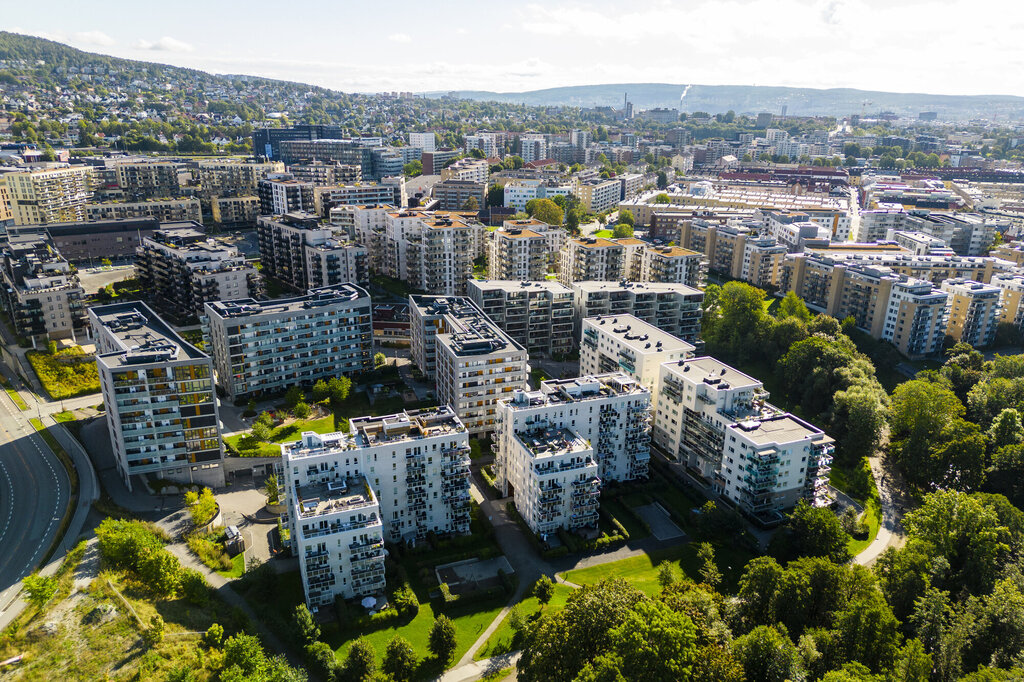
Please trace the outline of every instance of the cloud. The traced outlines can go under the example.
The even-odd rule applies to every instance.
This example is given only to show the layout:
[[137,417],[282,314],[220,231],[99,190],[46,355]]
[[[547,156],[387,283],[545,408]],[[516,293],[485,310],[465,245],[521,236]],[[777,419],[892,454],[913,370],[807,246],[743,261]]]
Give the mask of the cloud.
[[108,47],[116,44],[115,40],[104,32],[96,30],[76,32],[72,34],[71,39],[78,43],[99,46],[104,46]]
[[393,42],[400,43],[412,43],[412,38],[408,34],[404,33],[396,33],[388,36],[388,39]]
[[132,46],[138,49],[156,51],[173,52],[180,53],[191,52],[195,49],[191,44],[168,36],[164,36],[155,41],[150,41],[142,39],[137,40]]

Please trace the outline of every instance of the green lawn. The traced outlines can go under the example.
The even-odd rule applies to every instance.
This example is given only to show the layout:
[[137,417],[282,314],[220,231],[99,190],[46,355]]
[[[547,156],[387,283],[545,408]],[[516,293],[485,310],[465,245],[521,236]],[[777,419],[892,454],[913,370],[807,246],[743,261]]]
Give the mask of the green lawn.
[[[687,543],[642,555],[583,569],[572,570],[562,574],[567,581],[580,585],[596,584],[606,579],[616,577],[624,578],[647,595],[657,595],[661,588],[657,579],[657,572],[662,562],[669,561],[680,571],[694,580],[700,580],[699,569],[701,565],[694,545]],[[719,588],[725,593],[733,592],[745,565],[751,557],[750,553],[731,546],[715,545],[716,560],[723,577],[723,585]]]
[[21,411],[26,411],[30,409],[19,393],[14,389],[6,387],[6,381],[5,384],[5,391],[11,399]]
[[44,389],[52,399],[70,398],[100,391],[97,366],[94,358],[86,356],[80,347],[76,346],[51,355],[47,352],[35,351],[28,351],[26,355]]
[[63,411],[51,415],[55,422],[61,423],[72,422],[76,421],[76,418],[72,412],[68,411]]
[[649,534],[645,528],[633,514],[627,511],[619,501],[612,499],[602,500],[600,504],[601,509],[612,516],[620,522],[629,534],[631,540],[646,538]]
[[[556,582],[554,593],[549,603],[542,607],[535,596],[530,596],[519,602],[519,607],[524,618],[528,622],[536,619],[547,613],[553,613],[563,608],[574,589]],[[490,636],[486,642],[474,655],[474,660],[481,660],[489,657],[506,653],[512,650],[514,633],[510,624],[508,615]]]
[[237,434],[225,438],[225,443],[230,447],[244,456],[280,456],[280,443],[298,440],[303,431],[314,431],[318,433],[329,433],[335,431],[335,416],[329,415],[321,418],[308,420],[299,420],[274,428],[271,434],[270,442],[260,444],[254,449],[241,450],[240,442],[248,434]]
[[864,521],[868,524],[869,530],[867,538],[863,540],[858,540],[851,538],[848,543],[848,548],[852,555],[856,556],[870,545],[877,536],[880,524],[880,504],[877,499],[871,498],[865,507]]
[[541,382],[552,378],[547,372],[540,368],[535,368],[530,373],[530,383],[535,389],[539,389]]
[[238,553],[232,560],[232,569],[227,571],[216,570],[217,573],[226,578],[235,579],[241,577],[245,569],[245,564],[244,553]]
[[613,236],[613,231],[609,229],[602,229],[594,232],[592,236],[598,238],[606,238],[611,239]]

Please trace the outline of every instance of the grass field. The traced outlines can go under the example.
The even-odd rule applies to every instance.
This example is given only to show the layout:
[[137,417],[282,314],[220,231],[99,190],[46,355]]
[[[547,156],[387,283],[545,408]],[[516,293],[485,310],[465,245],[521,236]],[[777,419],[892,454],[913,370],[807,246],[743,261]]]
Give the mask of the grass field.
[[609,229],[602,229],[594,232],[592,236],[599,238],[607,238],[609,239],[613,237],[613,231]]
[[318,433],[329,433],[335,431],[335,418],[332,414],[322,418],[307,420],[299,420],[274,428],[271,433],[270,441],[265,443],[259,443],[255,449],[242,449],[239,444],[245,442],[247,434],[238,434],[225,438],[225,443],[230,447],[244,456],[280,456],[280,443],[298,440],[303,431],[314,431]]
[[100,389],[97,366],[93,358],[87,358],[80,347],[74,347],[59,351],[53,355],[39,351],[28,351],[26,355],[41,384],[51,399],[69,398],[99,392]]
[[217,573],[224,577],[233,579],[241,577],[245,569],[245,564],[244,553],[238,553],[232,560],[232,569],[226,571],[216,570]]
[[[676,570],[695,580],[700,581],[699,569],[701,565],[695,545],[688,543],[609,563],[582,569],[572,570],[562,574],[566,581],[580,585],[591,585],[613,577],[624,578],[647,595],[654,595],[660,592],[657,574],[661,564],[666,561],[675,566]],[[716,560],[723,577],[723,584],[720,589],[724,592],[733,592],[744,567],[751,556],[749,552],[730,546],[715,545]]]
[[[556,583],[554,593],[549,603],[543,607],[535,596],[530,596],[519,602],[519,607],[525,621],[529,622],[538,618],[545,614],[556,612],[564,607],[569,597],[575,590],[567,586]],[[474,655],[474,660],[479,660],[512,651],[514,633],[507,616],[490,636],[486,642]]]

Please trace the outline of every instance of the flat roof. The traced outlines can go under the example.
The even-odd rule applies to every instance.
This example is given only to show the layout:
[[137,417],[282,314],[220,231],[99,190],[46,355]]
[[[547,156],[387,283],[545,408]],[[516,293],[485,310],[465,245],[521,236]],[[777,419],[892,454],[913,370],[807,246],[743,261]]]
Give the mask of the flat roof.
[[293,503],[299,512],[299,518],[308,518],[328,514],[376,506],[378,504],[372,491],[362,476],[338,479],[334,481],[307,484],[298,486],[296,497]]
[[608,281],[587,280],[573,283],[572,288],[587,292],[610,291],[608,292],[631,291],[638,293],[651,292],[659,293],[674,292],[685,294],[703,294],[702,290],[679,283],[658,282]]
[[546,290],[553,293],[572,294],[572,289],[554,280],[539,280],[531,281],[509,280],[480,280],[472,279],[467,281],[467,285],[471,288],[475,287],[484,291],[519,291]]
[[724,383],[733,389],[738,389],[750,387],[756,388],[763,386],[763,382],[743,373],[713,357],[705,356],[701,357],[671,362],[663,364],[672,368],[674,372],[684,375],[696,382],[701,382],[707,379],[716,379],[718,384]]
[[207,355],[184,340],[143,302],[133,301],[94,307],[90,310],[100,325],[116,339],[122,350],[100,355],[97,358],[109,366],[127,366],[153,362],[197,359],[208,359]]
[[824,435],[822,431],[787,413],[776,416],[755,420],[738,422],[727,427],[741,432],[748,439],[757,446],[791,443],[819,435]]
[[595,328],[617,339],[625,345],[641,353],[665,352],[681,350],[687,352],[693,352],[695,346],[646,322],[632,315],[608,315],[583,318],[584,327],[590,322]]
[[317,307],[344,302],[353,302],[364,297],[369,304],[369,294],[356,284],[346,283],[309,290],[306,295],[283,299],[260,301],[250,298],[210,302],[206,304],[215,314],[222,318],[235,318],[255,315],[274,314],[290,312],[300,312],[313,309]]

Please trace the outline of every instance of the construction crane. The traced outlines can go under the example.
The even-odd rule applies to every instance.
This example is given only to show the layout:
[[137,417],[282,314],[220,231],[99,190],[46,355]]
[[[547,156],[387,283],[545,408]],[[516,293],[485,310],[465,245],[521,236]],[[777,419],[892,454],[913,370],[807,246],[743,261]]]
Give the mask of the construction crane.
[[866,115],[866,107],[870,105],[873,105],[873,101],[866,99],[862,101],[862,107],[861,118],[864,118]]

